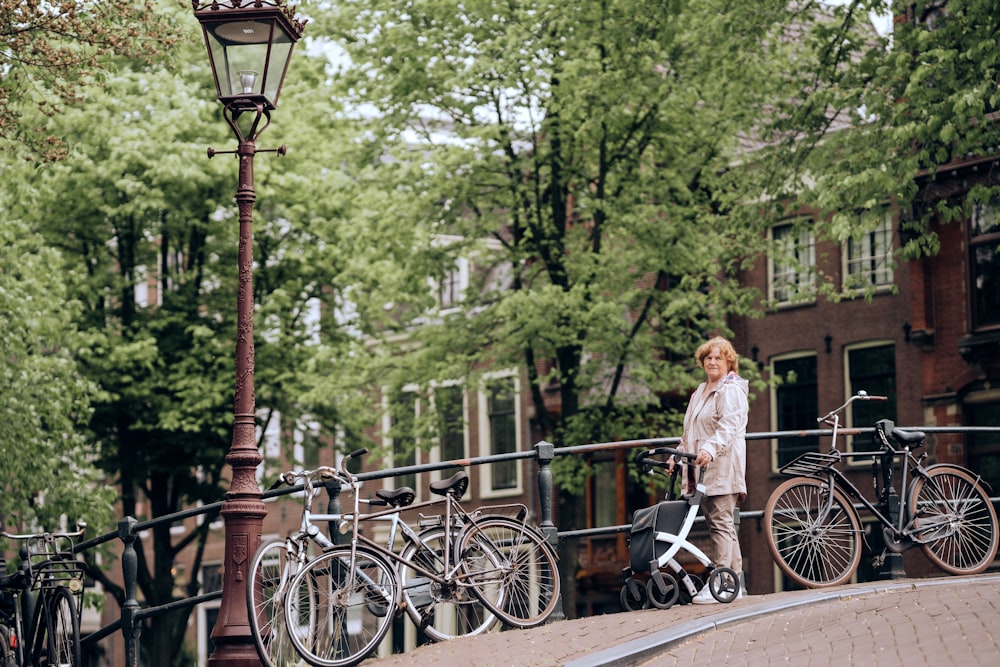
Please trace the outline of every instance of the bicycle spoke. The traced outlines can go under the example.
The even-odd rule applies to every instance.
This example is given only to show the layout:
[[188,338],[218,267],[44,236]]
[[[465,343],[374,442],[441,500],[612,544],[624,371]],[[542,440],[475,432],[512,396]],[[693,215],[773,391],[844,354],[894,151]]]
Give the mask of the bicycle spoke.
[[860,559],[859,526],[856,515],[839,492],[834,492],[831,504],[827,484],[811,478],[795,478],[780,485],[771,496],[765,509],[765,520],[768,526],[768,545],[779,567],[795,582],[808,587],[832,586],[846,581],[853,573]]
[[285,602],[285,614],[289,635],[296,649],[309,663],[318,667],[345,667],[361,661],[375,650],[388,631],[395,611],[394,591],[397,584],[392,568],[379,556],[358,549],[355,561],[350,547],[340,547],[329,550],[309,563],[294,579]]
[[931,561],[950,574],[976,574],[986,569],[995,557],[998,541],[996,514],[988,497],[976,480],[963,470],[949,466],[930,468],[926,477],[917,478],[911,488],[909,499],[910,524],[916,532],[916,538]]
[[[463,571],[476,586],[473,590],[506,623],[514,627],[523,628],[533,627],[544,622],[559,603],[560,583],[554,555],[540,533],[520,522],[503,517],[489,517],[467,528],[460,541],[460,551],[464,554],[476,547],[490,558],[462,561]],[[499,557],[498,566],[494,567],[488,560]],[[500,603],[495,602],[499,593]]]

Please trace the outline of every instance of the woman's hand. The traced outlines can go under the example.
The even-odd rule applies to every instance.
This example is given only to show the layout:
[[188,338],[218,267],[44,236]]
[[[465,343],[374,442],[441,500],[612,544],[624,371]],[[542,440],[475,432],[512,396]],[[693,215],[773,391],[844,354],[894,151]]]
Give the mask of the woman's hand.
[[714,460],[712,456],[707,450],[701,449],[698,453],[696,458],[694,462],[695,465],[701,467],[705,467]]

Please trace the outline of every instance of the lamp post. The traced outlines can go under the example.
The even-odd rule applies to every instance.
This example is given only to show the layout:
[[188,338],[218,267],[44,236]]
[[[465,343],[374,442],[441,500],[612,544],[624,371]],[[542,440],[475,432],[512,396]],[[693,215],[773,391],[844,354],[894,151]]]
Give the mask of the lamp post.
[[[239,159],[239,177],[236,195],[239,217],[236,365],[233,438],[225,460],[232,468],[232,479],[221,509],[225,525],[225,552],[223,568],[223,594],[218,618],[212,634],[215,649],[208,662],[215,667],[261,665],[250,631],[245,592],[249,563],[261,540],[261,527],[266,511],[255,473],[262,459],[256,444],[254,381],[252,210],[255,200],[253,164],[258,137],[270,123],[270,112],[275,109],[294,44],[301,36],[304,25],[281,0],[192,0],[195,17],[201,24],[224,117],[233,130],[239,143],[235,153]],[[209,147],[209,158],[218,153]],[[284,146],[276,151],[284,154]]]

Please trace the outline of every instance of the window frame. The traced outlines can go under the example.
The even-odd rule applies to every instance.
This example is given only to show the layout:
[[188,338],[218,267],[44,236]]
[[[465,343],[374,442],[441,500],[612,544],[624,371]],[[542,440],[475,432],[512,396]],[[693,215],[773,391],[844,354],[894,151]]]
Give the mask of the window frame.
[[[796,352],[791,352],[773,357],[769,362],[769,367],[772,379],[776,378],[777,374],[774,368],[778,363],[802,359],[811,359],[814,366],[813,371],[816,375],[815,388],[815,403],[818,409],[819,396],[819,382],[818,378],[819,364],[818,353],[814,350],[804,350]],[[814,418],[808,425],[797,426],[789,428],[779,425],[779,386],[772,382],[770,389],[770,398],[772,427],[773,431],[786,430],[810,430],[819,428]],[[777,473],[783,464],[781,462],[781,438],[773,438],[771,442],[771,469],[773,473]],[[795,452],[795,457],[805,451],[804,447],[801,451]],[[820,413],[817,408],[815,418],[819,417]],[[819,444],[819,438],[817,438],[817,449]],[[789,460],[795,459],[793,455]]]
[[[448,460],[444,456],[441,439],[444,433],[441,429],[442,425],[441,417],[437,403],[437,396],[439,391],[457,388],[461,395],[460,417],[462,422],[462,452],[460,458],[469,458],[470,438],[470,423],[468,417],[469,403],[469,397],[461,383],[457,381],[449,381],[433,385],[431,399],[432,407],[437,418],[438,433],[430,453],[430,461],[436,463]],[[431,479],[438,480],[442,478],[442,471],[434,471]]]
[[[890,419],[895,422],[898,415],[898,366],[896,362],[897,348],[895,341],[891,339],[875,339],[873,340],[853,343],[845,346],[843,353],[845,401],[860,390],[864,390],[870,395],[886,395],[889,400],[885,402],[855,402],[846,412],[842,428],[871,428],[878,419]],[[893,352],[892,387],[890,392],[868,386],[855,386],[855,381],[850,360],[851,353],[855,351],[891,347]],[[855,446],[855,436],[845,436],[838,447],[847,452],[860,450]],[[870,423],[860,423],[856,416],[857,411],[872,410],[880,416],[874,420],[869,419]],[[848,464],[867,465],[866,461],[853,459],[848,459]],[[870,442],[860,448],[861,451],[867,451],[872,447]]]
[[[842,245],[842,287],[845,291],[862,292],[868,289],[873,289],[877,292],[891,291],[895,283],[895,274],[893,266],[894,244],[893,214],[887,207],[882,213],[878,225],[873,229],[865,231],[862,239],[848,238]],[[863,244],[865,246],[859,256],[855,257],[855,248]],[[875,236],[881,236],[885,247],[878,249],[879,240]],[[851,273],[854,266],[862,267],[855,273]],[[881,273],[884,279],[878,279]],[[852,280],[857,275],[857,281]]]
[[[395,427],[393,409],[393,400],[395,396],[389,387],[384,387],[382,393],[382,442],[385,452],[383,460],[383,465],[387,470],[404,465],[415,465],[420,462],[419,451],[419,440],[415,431],[411,435],[413,442],[412,463],[396,464],[396,439],[393,434]],[[416,481],[416,472],[409,475],[388,477],[383,480],[383,488],[390,489],[406,485],[410,486],[414,490],[416,500],[421,500],[423,496],[420,485]],[[407,385],[399,390],[399,394],[411,394],[413,398],[413,421],[414,431],[420,414],[421,404],[420,396],[415,385]],[[407,479],[412,475],[414,479]]]
[[[977,253],[985,248],[994,254],[991,261],[984,264],[997,267],[1000,261],[996,248],[1000,247],[1000,197],[994,197],[987,203],[975,202],[966,224],[967,240],[969,320],[970,330],[976,333],[1000,329],[1000,304],[997,304],[992,320],[983,323],[982,311],[979,296],[983,290],[977,286],[981,274],[978,270],[980,264],[977,259]],[[984,208],[992,212],[992,225],[983,231],[979,230],[979,221]],[[1000,274],[995,278],[1000,283]]]
[[[491,434],[490,409],[490,399],[487,389],[493,381],[510,379],[513,385],[514,423],[515,442],[513,452],[519,452],[524,450],[523,436],[522,432],[523,416],[521,385],[520,377],[515,369],[485,374],[479,386],[477,399],[479,423],[479,446],[481,456],[489,456],[495,453]],[[493,485],[492,464],[480,466],[480,497],[485,498],[505,497],[522,495],[524,487],[524,478],[523,467],[519,459],[512,461],[515,470],[515,483],[513,487],[496,489]]]
[[[779,308],[793,307],[815,303],[817,295],[816,280],[817,267],[816,260],[816,241],[813,229],[813,219],[808,216],[785,220],[768,228],[768,239],[772,248],[767,255],[767,282],[768,298]],[[778,237],[775,232],[780,229],[789,229],[788,238],[796,237],[789,242],[784,236]],[[776,252],[779,246],[790,254],[778,257]]]

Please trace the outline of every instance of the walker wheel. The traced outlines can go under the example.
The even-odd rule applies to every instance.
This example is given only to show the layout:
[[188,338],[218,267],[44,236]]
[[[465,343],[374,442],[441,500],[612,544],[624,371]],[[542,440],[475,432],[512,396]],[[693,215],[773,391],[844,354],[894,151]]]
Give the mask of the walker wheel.
[[642,582],[630,577],[629,577],[623,586],[620,595],[620,600],[623,610],[628,611],[637,611],[649,607],[649,601],[645,587]]
[[654,573],[652,578],[647,582],[646,588],[650,603],[654,606],[660,609],[668,609],[674,605],[679,598],[679,587],[677,581],[672,574],[664,572]]
[[739,576],[733,569],[726,567],[718,567],[712,571],[708,578],[708,583],[709,589],[713,597],[718,601],[724,603],[731,602],[736,599],[740,592],[741,584]]

